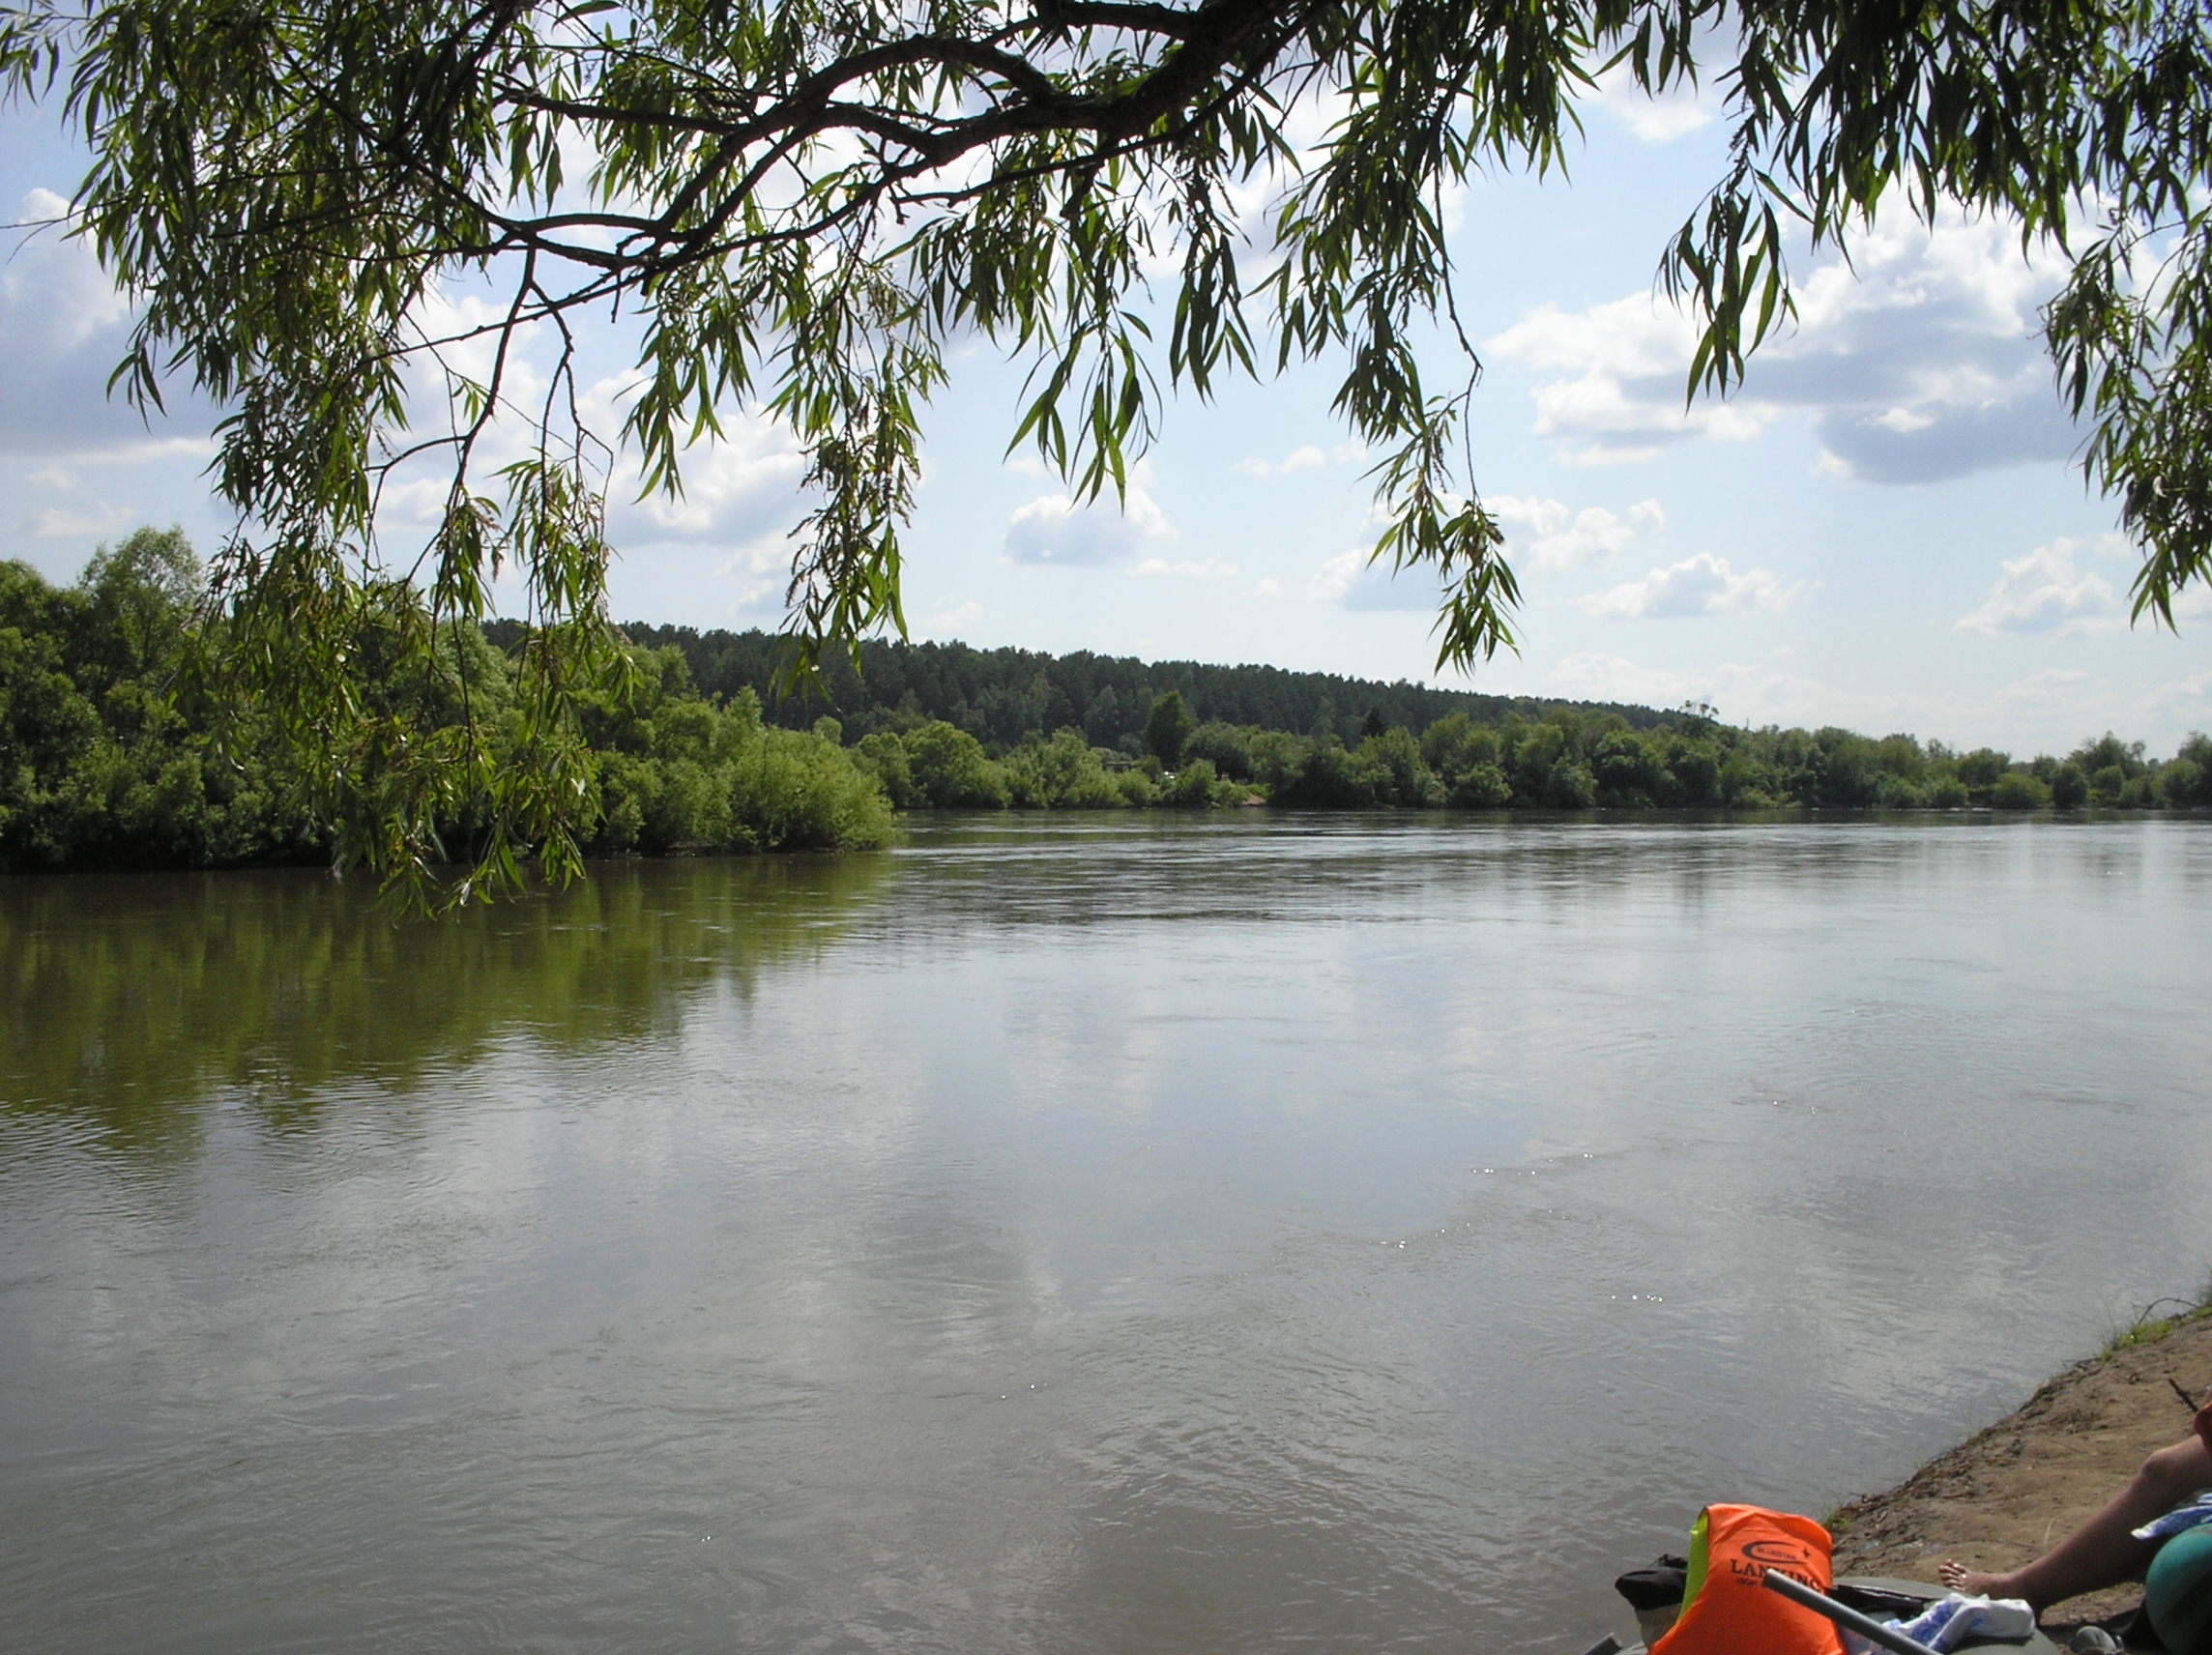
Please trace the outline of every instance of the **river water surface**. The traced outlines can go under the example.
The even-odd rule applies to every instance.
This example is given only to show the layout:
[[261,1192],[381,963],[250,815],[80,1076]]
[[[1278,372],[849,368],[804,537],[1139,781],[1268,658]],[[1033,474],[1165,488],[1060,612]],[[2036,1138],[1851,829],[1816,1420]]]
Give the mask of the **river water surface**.
[[2212,1262],[2211,825],[2179,822],[1507,825],[1238,814],[1233,820],[949,823],[873,858],[610,865],[574,890],[431,925],[394,921],[356,887],[298,873],[0,882],[0,1642],[38,1651],[320,1651],[1570,1652],[1624,1623],[1610,1577],[1679,1544],[1700,1502],[1745,1498],[1819,1514],[1988,1420],[2158,1295],[2198,1290]]

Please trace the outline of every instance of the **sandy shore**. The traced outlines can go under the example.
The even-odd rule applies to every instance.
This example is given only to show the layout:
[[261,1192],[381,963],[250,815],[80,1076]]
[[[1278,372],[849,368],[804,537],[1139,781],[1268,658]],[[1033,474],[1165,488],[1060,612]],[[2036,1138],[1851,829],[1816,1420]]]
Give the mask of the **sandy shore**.
[[[2212,1390],[2212,1312],[2198,1311],[2164,1332],[2082,1362],[2045,1384],[2020,1409],[1925,1466],[1896,1489],[1853,1500],[1828,1519],[1836,1541],[1835,1573],[1886,1575],[1934,1582],[1936,1564],[1948,1556],[1981,1569],[2011,1568],[2036,1554],[2102,1505],[2130,1477],[2147,1452],[2187,1436],[2195,1401]],[[2052,1608],[2046,1624],[2096,1619],[2132,1606],[2140,1591],[2131,1587],[2081,1597]]]

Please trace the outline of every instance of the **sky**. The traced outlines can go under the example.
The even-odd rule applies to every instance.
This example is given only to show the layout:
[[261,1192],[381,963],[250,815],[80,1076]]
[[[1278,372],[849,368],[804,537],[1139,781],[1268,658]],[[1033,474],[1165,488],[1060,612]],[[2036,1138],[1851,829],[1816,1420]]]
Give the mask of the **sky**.
[[[1856,243],[1850,269],[1832,256],[1797,264],[1798,322],[1757,355],[1739,394],[1684,406],[1691,329],[1653,287],[1658,254],[1724,165],[1717,104],[1610,88],[1588,101],[1567,178],[1486,177],[1450,203],[1459,309],[1483,363],[1470,417],[1478,489],[1502,525],[1524,595],[1517,653],[1437,675],[1434,579],[1367,566],[1376,532],[1366,457],[1330,416],[1331,363],[1167,405],[1160,440],[1134,476],[1125,508],[1072,508],[1062,481],[1006,443],[1018,421],[1024,371],[984,341],[961,344],[926,422],[926,475],[906,542],[905,612],[916,639],[1281,666],[1515,694],[1712,706],[1732,724],[1844,725],[2028,754],[2063,751],[2110,728],[2160,755],[2212,721],[2212,599],[2192,594],[2176,635],[2127,620],[2136,552],[2116,535],[2113,506],[2086,491],[2036,324],[2061,270],[2001,222],[1887,220]],[[12,235],[0,275],[0,550],[61,581],[139,523],[181,524],[204,551],[227,527],[205,479],[214,411],[182,393],[153,426],[104,394],[130,312],[80,243]],[[801,458],[775,427],[739,418],[721,446],[689,457],[685,498],[611,501],[616,619],[733,627],[778,624]],[[60,209],[84,166],[46,110],[0,114],[0,195],[26,220]],[[612,408],[625,382],[620,337],[590,343],[592,395]],[[1457,383],[1467,368],[1440,339],[1433,382]]]

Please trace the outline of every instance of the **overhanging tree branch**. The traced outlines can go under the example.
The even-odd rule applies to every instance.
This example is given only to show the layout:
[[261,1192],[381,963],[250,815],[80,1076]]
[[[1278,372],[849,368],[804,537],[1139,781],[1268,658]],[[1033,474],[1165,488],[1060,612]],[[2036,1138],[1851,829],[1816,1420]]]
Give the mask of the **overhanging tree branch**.
[[[1689,391],[1731,392],[1790,306],[1790,250],[1843,247],[1882,209],[2003,215],[2023,238],[2081,244],[2046,323],[2064,399],[2088,428],[2082,462],[2144,548],[2137,611],[2166,624],[2212,547],[2212,228],[2203,203],[2212,139],[2212,46],[2203,0],[627,0],[624,5],[306,0],[284,13],[235,0],[0,0],[0,84],[60,104],[93,151],[75,222],[141,308],[119,385],[151,407],[173,370],[227,405],[216,475],[241,524],[219,571],[267,682],[302,692],[301,738],[327,743],[332,808],[360,822],[347,843],[385,873],[423,866],[426,773],[400,731],[361,725],[332,666],[363,624],[417,639],[480,614],[502,559],[530,584],[540,709],[511,783],[471,756],[501,820],[562,861],[573,772],[556,762],[567,688],[607,662],[600,436],[625,448],[651,489],[681,490],[683,452],[744,410],[780,421],[805,450],[811,502],[796,537],[789,604],[811,651],[899,622],[899,535],[919,471],[919,421],[954,334],[982,333],[1033,367],[1017,428],[1087,497],[1120,487],[1154,431],[1162,380],[1209,393],[1220,373],[1339,360],[1336,412],[1370,451],[1384,522],[1374,555],[1441,571],[1441,661],[1468,665],[1511,643],[1517,591],[1465,449],[1465,397],[1424,384],[1421,340],[1457,323],[1441,193],[1481,166],[1554,169],[1597,65],[1618,64],[1651,93],[1702,75],[1727,94],[1731,165],[1661,255],[1660,280],[1700,325]],[[638,318],[637,388],[618,434],[589,431],[574,397],[572,321],[604,305]],[[375,508],[384,479],[438,454],[449,467],[444,520],[415,556],[386,558]],[[494,371],[451,379],[451,438],[409,439],[415,363],[478,338],[493,341]],[[538,328],[557,334],[556,396],[517,409],[508,371]],[[456,280],[503,294],[498,321],[453,328],[427,322]],[[498,494],[471,482],[492,435],[521,447]],[[1292,112],[1328,101],[1335,124],[1303,150],[1285,131]],[[1238,222],[1226,203],[1257,185],[1274,198],[1264,222]]]

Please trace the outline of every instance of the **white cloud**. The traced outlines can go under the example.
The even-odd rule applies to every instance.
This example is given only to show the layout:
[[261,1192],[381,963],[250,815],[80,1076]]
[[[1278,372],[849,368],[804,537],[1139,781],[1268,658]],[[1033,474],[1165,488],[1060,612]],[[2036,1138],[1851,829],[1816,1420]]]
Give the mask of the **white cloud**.
[[1597,653],[1581,653],[1564,657],[1545,676],[1546,687],[1566,698],[1665,708],[1706,696],[1712,688],[1710,681],[1666,669],[1646,667],[1623,657]]
[[2002,688],[1997,693],[1998,714],[2025,733],[2017,750],[2063,751],[2105,731],[2116,730],[2125,737],[2144,739],[2150,751],[2162,755],[2171,753],[2188,733],[2212,730],[2212,670],[2125,690],[2088,671],[2076,668],[2044,669]]
[[[722,417],[722,434],[691,445],[680,454],[682,492],[673,496],[656,492],[640,497],[644,475],[635,450],[625,449],[606,486],[610,537],[624,546],[679,542],[742,549],[746,566],[787,571],[791,550],[787,536],[806,508],[800,487],[807,460],[798,439],[778,421],[749,409]],[[612,440],[627,414],[638,386],[634,372],[597,379],[580,400],[585,424]]]
[[0,454],[144,457],[181,439],[197,440],[213,422],[204,404],[182,384],[167,393],[168,416],[150,424],[125,401],[106,395],[106,380],[126,349],[130,307],[84,243],[65,236],[68,202],[50,190],[35,188],[22,198],[15,220],[51,226],[26,234],[0,265],[0,360],[8,363],[7,395],[0,398]]
[[[791,570],[791,530],[807,508],[802,484],[806,458],[791,432],[773,420],[748,410],[724,414],[720,437],[705,437],[680,453],[682,493],[642,493],[643,474],[635,449],[620,449],[604,488],[608,536],[626,562],[647,578],[670,557],[692,559],[689,567],[707,571],[700,601],[753,615],[779,614]],[[451,483],[451,452],[438,449],[386,481],[379,499],[378,530],[391,539],[426,535],[440,518]],[[543,376],[525,344],[509,363],[505,382],[514,400],[480,438],[471,465],[480,479],[528,452],[534,438],[524,410],[542,393]],[[619,432],[637,385],[635,373],[608,375],[587,386],[577,401],[584,425],[611,442]],[[444,387],[426,363],[413,375],[413,395],[425,410],[419,426],[445,421]],[[465,326],[480,311],[475,299],[439,299],[437,325]],[[489,371],[476,340],[447,356],[462,371]],[[500,601],[517,605],[523,598],[510,570],[500,587]]]
[[1954,216],[1931,230],[1910,222],[1880,226],[1855,240],[1853,266],[1834,258],[1813,269],[1797,285],[1798,323],[1755,355],[1744,389],[1730,402],[1683,403],[1694,331],[1687,318],[1646,295],[1617,300],[1577,313],[1543,305],[1487,342],[1493,355],[1532,374],[1536,434],[1553,439],[1570,463],[1641,461],[1682,440],[1748,438],[1792,410],[1808,417],[1827,473],[1888,484],[1933,482],[2020,461],[2063,457],[2075,437],[2051,390],[2049,365],[2037,340],[2039,304],[2062,279],[2059,262],[2048,252],[2023,259],[2015,228],[1994,220],[1968,222]]
[[609,493],[609,523],[616,541],[716,541],[774,539],[780,559],[789,559],[784,537],[803,510],[800,488],[806,461],[797,441],[786,428],[763,418],[742,415],[725,419],[723,439],[695,445],[683,455],[683,493],[675,498],[657,493],[636,498],[642,478],[633,458],[626,458]]
[[[102,497],[90,504],[80,499],[68,505],[53,505],[28,512],[20,526],[34,538],[89,539],[119,533],[138,521],[142,513],[131,507]],[[30,487],[47,495],[74,496],[80,494],[80,479],[74,470],[52,464],[27,472],[24,480]]]
[[2127,731],[2133,737],[2149,735],[2145,724],[2155,716],[2163,722],[2176,716],[2179,710],[2154,693],[2148,696],[2125,696],[2091,672],[2073,668],[2048,668],[1997,688],[1994,714],[2003,728],[2023,733],[2009,744],[2016,750],[2064,752],[2109,729]]
[[1125,561],[1147,542],[1173,538],[1174,530],[1163,512],[1146,489],[1133,479],[1119,509],[1110,496],[1084,506],[1062,492],[1040,496],[1016,508],[1004,535],[1003,549],[1016,563],[1095,566]]
[[1739,441],[1759,434],[1769,415],[1755,405],[1705,400],[1685,408],[1682,392],[1696,334],[1686,317],[1647,295],[1608,302],[1582,312],[1568,312],[1548,302],[1484,344],[1488,354],[1534,372],[1535,431],[1561,444],[1560,457],[1573,464],[1618,463],[1651,458],[1666,446],[1698,436]]
[[1309,583],[1309,595],[1324,602],[1340,600],[1367,567],[1371,554],[1365,549],[1355,548],[1326,560]]
[[1567,312],[1549,301],[1528,313],[1523,319],[1485,343],[1489,352],[1534,370],[1596,372],[1631,379],[1673,371],[1677,363],[1686,363],[1695,341],[1694,330],[1683,314],[1641,295],[1609,302],[1580,312]]
[[1426,564],[1397,570],[1388,559],[1376,563],[1371,548],[1353,548],[1326,561],[1310,581],[1307,594],[1313,598],[1354,612],[1436,612],[1443,595],[1436,567]]
[[25,194],[17,212],[17,222],[41,225],[0,276],[0,291],[11,300],[35,297],[42,306],[37,319],[41,335],[53,346],[69,350],[122,323],[129,315],[128,302],[100,269],[88,243],[65,238],[70,213],[68,201],[52,191],[36,187]]
[[1507,555],[1520,564],[1548,572],[1563,572],[1612,559],[1633,542],[1640,532],[1663,530],[1666,516],[1658,501],[1650,498],[1632,507],[1624,518],[1603,508],[1586,508],[1578,513],[1557,500],[1498,496],[1484,502],[1494,517],[1507,530]]
[[1710,614],[1731,614],[1780,611],[1801,591],[1801,585],[1785,586],[1771,571],[1754,568],[1737,575],[1727,561],[1703,553],[1664,568],[1655,568],[1639,581],[1627,583],[1575,600],[1578,607],[1596,617],[1638,619],[1670,619]]
[[1807,677],[1757,663],[1728,662],[1690,672],[1648,666],[1621,656],[1590,652],[1563,657],[1544,678],[1547,690],[1563,697],[1668,708],[1693,703],[1714,706],[1725,721],[1747,727],[1777,725],[1815,728],[1837,723],[1859,730],[1917,729],[1924,735],[1962,728],[1949,703],[1906,691],[1868,693],[1841,689]]
[[2003,573],[1981,607],[1957,621],[1955,630],[1987,634],[2053,634],[2061,636],[2119,629],[2123,623],[2123,604],[2111,585],[2096,572],[2080,567],[2076,557],[2090,548],[2090,543],[2060,537],[2019,558],[2002,562]]
[[2044,707],[2073,706],[2080,701],[2091,680],[2088,672],[2079,669],[2049,668],[2041,670],[1999,689],[1998,694],[2012,704]]
[[945,639],[974,625],[983,618],[985,611],[982,604],[970,600],[947,609],[936,610],[924,616],[916,624],[915,631],[917,636]]
[[1295,450],[1277,462],[1255,456],[1248,456],[1237,461],[1234,469],[1241,476],[1264,479],[1308,470],[1317,470],[1327,464],[1327,456],[1324,450],[1314,445],[1305,445]]
[[[1570,570],[1609,559],[1633,542],[1640,534],[1664,528],[1665,514],[1657,500],[1646,500],[1630,508],[1624,517],[1600,507],[1577,510],[1554,499],[1503,495],[1488,498],[1484,505],[1506,532],[1506,555],[1520,565],[1548,572]],[[1440,572],[1430,564],[1397,569],[1389,560],[1374,561],[1370,547],[1349,550],[1325,561],[1309,582],[1308,596],[1353,611],[1436,612],[1444,595]],[[1756,571],[1744,580],[1771,579]],[[1372,509],[1369,526],[1381,526]]]
[[31,535],[44,538],[89,538],[118,533],[137,523],[143,514],[130,507],[103,502],[92,509],[79,512],[52,507],[34,514],[28,524]]
[[1233,579],[1239,571],[1236,565],[1216,560],[1201,561],[1184,560],[1172,562],[1153,557],[1138,564],[1133,571],[1140,575],[1160,575],[1203,579]]
[[1901,682],[1878,689],[1853,689],[1784,670],[1766,662],[1724,662],[1692,670],[1673,670],[1599,652],[1566,655],[1542,678],[1543,692],[1568,698],[1671,708],[1692,701],[1712,704],[1726,721],[1745,727],[1839,725],[1869,734],[1902,730],[1965,748],[1989,743],[2021,755],[2063,751],[2108,728],[2145,737],[2154,751],[2170,751],[2188,730],[2212,728],[2212,671],[2191,675],[2138,691],[2123,692],[2094,672],[2076,667],[2043,668],[2008,683],[1945,690]]
[[2212,672],[2206,672],[2164,684],[2151,691],[2144,699],[2145,707],[2163,715],[2167,720],[2184,722],[2193,730],[2212,729]]
[[1680,83],[1662,94],[1648,94],[1638,87],[1629,67],[1623,63],[1600,75],[1592,102],[1645,144],[1666,144],[1700,130],[1716,120],[1719,96],[1703,86]]
[[1247,456],[1236,462],[1234,469],[1240,475],[1262,479],[1324,468],[1330,464],[1356,461],[1365,457],[1366,450],[1356,443],[1343,442],[1326,450],[1315,445],[1302,445],[1276,461],[1258,456]]

